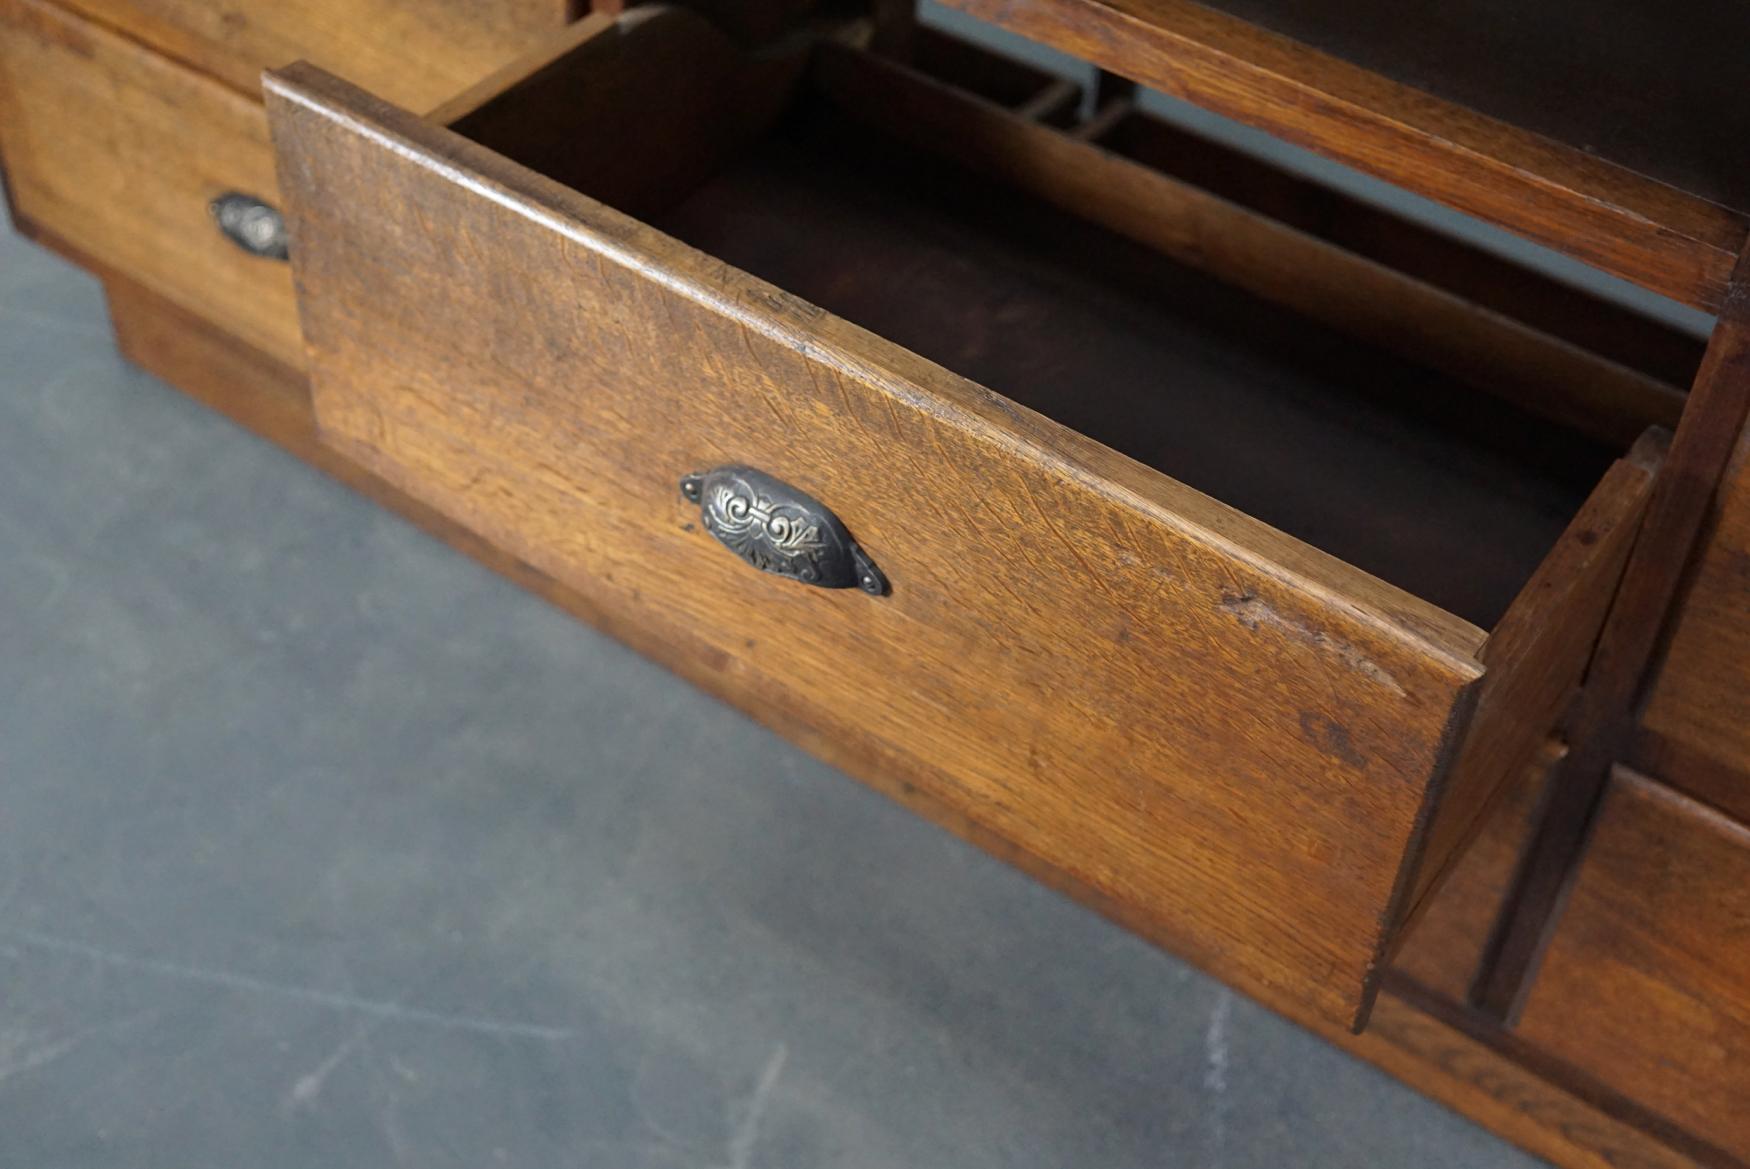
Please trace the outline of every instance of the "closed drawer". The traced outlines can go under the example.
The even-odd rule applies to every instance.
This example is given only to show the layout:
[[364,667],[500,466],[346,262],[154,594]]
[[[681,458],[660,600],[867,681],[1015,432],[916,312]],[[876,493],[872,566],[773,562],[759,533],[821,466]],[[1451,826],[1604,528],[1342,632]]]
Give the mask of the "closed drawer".
[[65,0],[66,6],[120,30],[247,93],[256,93],[262,70],[306,58],[413,109],[424,110],[526,50],[570,18],[570,0]]
[[1645,767],[1666,781],[1750,822],[1750,638],[1750,428],[1745,428],[1724,474],[1669,632],[1659,672],[1652,683],[1642,716],[1637,755]]
[[[1032,196],[1025,172],[997,184],[965,173],[940,151],[1009,142],[1044,179],[1146,175],[1054,129],[833,40],[748,59],[699,18],[679,10],[643,9],[571,31],[522,81],[451,104],[448,127],[406,113],[305,65],[269,77],[268,100],[289,208],[318,417],[330,442],[578,590],[613,628],[677,669],[1235,983],[1358,1026],[1387,950],[1505,778],[1539,751],[1586,656],[1644,497],[1656,443],[1620,461],[1305,324]],[[827,590],[755,572],[716,540],[682,476],[751,466],[830,508],[889,583],[882,596]],[[930,146],[876,129],[884,117],[898,128],[951,127]],[[753,518],[781,510],[752,492]]]
[[13,205],[28,227],[45,232],[141,282],[288,363],[304,364],[290,271],[283,259],[262,258],[243,249],[221,230],[210,208],[222,196],[241,195],[275,204],[279,197],[264,111],[258,104],[216,82],[38,0],[0,0],[0,151]]
[[1525,1040],[1655,1114],[1699,1143],[1695,1156],[1708,1164],[1750,1162],[1750,832],[1744,825],[1637,773],[1619,768],[1613,776],[1572,891],[1527,999],[1517,1030]]

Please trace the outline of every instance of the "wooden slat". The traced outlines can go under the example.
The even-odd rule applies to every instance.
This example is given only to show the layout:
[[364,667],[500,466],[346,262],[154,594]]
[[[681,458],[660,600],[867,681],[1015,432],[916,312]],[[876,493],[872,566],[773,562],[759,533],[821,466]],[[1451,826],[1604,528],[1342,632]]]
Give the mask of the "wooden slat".
[[[1110,143],[1128,145],[1144,157],[1135,160],[974,100],[899,64],[840,46],[822,45],[811,76],[858,120],[1016,186],[1239,287],[1592,435],[1627,446],[1650,425],[1675,425],[1683,395],[1662,378],[1692,376],[1701,347],[1638,318],[1278,171],[1131,113],[1107,130]],[[1599,357],[1585,346],[1598,345],[1616,359]]]
[[1192,103],[1251,125],[1509,230],[1672,298],[1709,310],[1719,306],[1747,228],[1742,216],[1587,154],[1442,101],[1188,0],[948,0],[950,5]]

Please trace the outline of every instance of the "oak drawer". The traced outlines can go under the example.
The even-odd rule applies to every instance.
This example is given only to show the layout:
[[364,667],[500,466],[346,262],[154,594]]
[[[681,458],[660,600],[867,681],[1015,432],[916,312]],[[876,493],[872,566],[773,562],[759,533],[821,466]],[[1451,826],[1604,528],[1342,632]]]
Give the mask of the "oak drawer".
[[1743,430],[1722,478],[1690,567],[1689,578],[1669,628],[1660,666],[1651,684],[1643,711],[1636,756],[1643,766],[1671,784],[1716,805],[1740,819],[1750,821],[1750,429]]
[[412,109],[426,109],[538,43],[570,18],[573,6],[568,0],[61,0],[67,7],[122,31],[251,95],[258,92],[261,71],[305,58]]
[[1693,1153],[1705,1164],[1750,1161],[1750,833],[1750,828],[1649,778],[1619,767],[1611,781],[1568,900],[1529,993],[1517,1030],[1524,1041],[1580,1070],[1587,1079],[1635,1101],[1671,1127],[1707,1142]]
[[[420,119],[306,65],[267,79],[320,422],[330,442],[587,596],[607,627],[874,782],[1065,885],[1225,978],[1358,1026],[1390,945],[1501,784],[1532,762],[1584,662],[1644,497],[1656,442],[1621,460],[1330,335],[1031,196],[1025,173],[992,183],[883,128],[954,125],[949,150],[1009,134],[1050,176],[1097,174],[1114,160],[1046,125],[833,40],[752,58],[686,11],[651,8],[575,28],[526,74]],[[879,598],[761,576],[712,539],[681,477],[721,466],[752,466],[832,510],[891,584]]]
[[265,114],[259,104],[192,70],[40,0],[0,0],[0,147],[11,199],[26,229],[44,232],[140,282],[282,360],[301,367],[304,359],[291,276],[285,261],[251,254],[223,233],[211,209],[217,199],[235,194],[275,204],[279,197]]

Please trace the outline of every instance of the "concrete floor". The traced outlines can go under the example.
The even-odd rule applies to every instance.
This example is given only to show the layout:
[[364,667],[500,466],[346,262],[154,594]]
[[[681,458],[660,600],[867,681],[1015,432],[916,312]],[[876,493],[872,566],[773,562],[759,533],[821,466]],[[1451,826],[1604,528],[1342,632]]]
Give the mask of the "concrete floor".
[[1500,1167],[1534,1163],[1491,1136],[896,807],[117,359],[94,281],[10,235],[0,235],[0,1166],[103,1166],[820,1167]]

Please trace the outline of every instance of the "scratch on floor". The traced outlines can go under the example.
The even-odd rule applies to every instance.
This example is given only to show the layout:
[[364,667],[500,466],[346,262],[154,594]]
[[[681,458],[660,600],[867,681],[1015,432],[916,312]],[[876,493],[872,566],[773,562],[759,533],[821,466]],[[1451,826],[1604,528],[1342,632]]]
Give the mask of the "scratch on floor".
[[355,1028],[312,1070],[294,1082],[283,1100],[283,1109],[288,1112],[300,1106],[310,1104],[318,1097],[327,1078],[367,1037],[385,1021],[383,1015],[368,1015],[360,1025]]
[[1204,1038],[1205,1069],[1203,1082],[1207,1097],[1207,1164],[1217,1168],[1225,1162],[1229,1102],[1227,1097],[1230,1056],[1228,1033],[1234,998],[1226,988],[1220,990],[1210,1012]]
[[556,1042],[576,1037],[575,1029],[432,1010],[389,1000],[376,1000],[292,984],[280,983],[220,969],[193,966],[109,950],[73,939],[26,931],[0,934],[0,939],[27,949],[82,957],[104,966],[156,975],[178,981],[240,992],[283,998],[333,1010],[374,1016],[384,1020],[414,1023],[449,1030],[472,1032],[506,1038],[520,1038]]
[[787,1060],[787,1044],[780,1042],[769,1056],[728,1145],[728,1169],[748,1169],[757,1139],[760,1124]]

